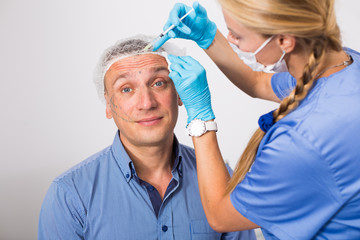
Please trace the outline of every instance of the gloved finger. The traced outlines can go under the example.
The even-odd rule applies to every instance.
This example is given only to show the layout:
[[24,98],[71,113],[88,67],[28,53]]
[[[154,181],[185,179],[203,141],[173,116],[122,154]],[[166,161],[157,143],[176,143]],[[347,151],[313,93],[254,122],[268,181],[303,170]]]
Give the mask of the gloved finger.
[[181,81],[182,77],[181,76],[178,72],[173,71],[169,73],[170,80],[171,78],[174,83],[175,87],[178,86],[178,85]]
[[171,23],[170,24],[169,26],[173,25],[178,26],[180,23],[180,18],[184,15],[186,14],[187,8],[190,8],[184,4],[180,3],[176,3],[173,8],[170,12],[169,17],[167,23]]
[[[167,30],[174,25],[173,29],[175,28],[176,29],[181,29],[185,28],[185,32],[189,30],[186,30],[187,26],[184,27],[184,23],[181,22],[179,18],[177,22],[176,20],[176,23],[172,23],[174,22],[169,18],[163,27],[163,31],[166,31]],[[170,32],[174,30],[172,30],[168,31]],[[170,37],[174,38],[175,36],[174,37],[170,36]]]
[[198,1],[196,1],[193,3],[193,7],[197,16],[202,17],[207,17],[207,13],[205,8],[201,5],[200,4]]
[[170,39],[171,38],[167,35],[165,35],[156,42],[155,43],[153,46],[153,51],[155,51],[159,49],[164,43]]
[[167,30],[172,24],[173,26],[173,24],[170,20],[169,18],[163,27],[163,31]]
[[[182,71],[182,72],[190,67],[189,66],[184,60],[183,60],[181,56],[168,55],[168,59],[169,59],[171,63],[170,68],[171,70]],[[176,69],[172,69],[171,66],[175,64],[177,64],[177,65],[181,66],[181,70],[180,68]],[[174,66],[178,67],[176,65]]]
[[186,63],[191,64],[195,64],[193,63],[199,64],[199,62],[192,57],[190,56],[179,56],[179,58]]
[[172,30],[171,30],[166,34],[171,38],[175,38],[176,36],[175,32]]
[[183,58],[185,57],[183,56],[177,56],[170,54],[168,54],[168,56],[171,62],[185,64],[186,62]]
[[[172,26],[172,23],[169,18],[168,20],[165,24],[163,28],[163,31],[165,31],[170,27]],[[175,38],[176,37],[176,33],[172,30],[170,30],[166,35],[171,38]]]
[[183,73],[184,71],[185,70],[181,64],[175,63],[171,63],[170,68],[171,72],[172,71],[178,72],[181,76],[182,71]]
[[[170,13],[169,16],[167,23],[165,25],[164,30],[168,29],[171,25],[174,25],[176,29],[186,34],[190,34],[191,33],[191,29],[182,22],[181,23],[180,18],[186,14],[187,12],[191,10],[191,7],[181,3],[177,3],[173,8]],[[187,15],[186,20],[189,20],[190,16],[188,16]]]
[[184,23],[180,22],[180,24],[175,28],[178,30],[184,33],[185,34],[189,34],[191,33],[191,29],[186,25]]
[[179,57],[172,54],[168,54],[168,59],[169,59],[171,63],[178,63],[180,61]]
[[200,63],[196,60],[190,56],[176,56],[174,62],[176,62],[182,65],[184,69],[190,69],[195,67],[196,66],[200,66],[202,67]]

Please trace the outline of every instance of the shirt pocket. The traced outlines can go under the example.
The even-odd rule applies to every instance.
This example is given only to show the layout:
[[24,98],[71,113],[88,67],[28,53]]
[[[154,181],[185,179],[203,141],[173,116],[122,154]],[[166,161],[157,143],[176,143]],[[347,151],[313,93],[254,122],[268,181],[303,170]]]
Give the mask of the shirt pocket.
[[210,226],[206,220],[191,220],[190,226],[191,234],[191,240],[211,240],[220,239],[221,237],[221,233],[219,233],[213,230]]

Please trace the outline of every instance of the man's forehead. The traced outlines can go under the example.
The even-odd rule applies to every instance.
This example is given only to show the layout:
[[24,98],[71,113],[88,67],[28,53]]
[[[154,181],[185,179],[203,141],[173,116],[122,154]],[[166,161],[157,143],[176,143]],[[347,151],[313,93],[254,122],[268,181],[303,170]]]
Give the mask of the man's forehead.
[[119,60],[112,64],[109,69],[110,70],[118,72],[125,72],[133,70],[137,70],[141,69],[150,68],[156,69],[161,68],[167,68],[168,64],[165,57],[157,54],[148,53],[150,54],[143,54],[131,56],[126,57]]

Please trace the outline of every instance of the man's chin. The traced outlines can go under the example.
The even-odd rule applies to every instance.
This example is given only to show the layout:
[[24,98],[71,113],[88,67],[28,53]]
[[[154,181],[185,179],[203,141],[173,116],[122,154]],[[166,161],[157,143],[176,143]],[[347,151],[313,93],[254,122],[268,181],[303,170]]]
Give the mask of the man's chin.
[[158,133],[153,133],[149,134],[144,134],[140,136],[142,137],[137,138],[139,144],[145,146],[156,146],[163,145],[165,144],[171,140],[171,137],[167,135]]

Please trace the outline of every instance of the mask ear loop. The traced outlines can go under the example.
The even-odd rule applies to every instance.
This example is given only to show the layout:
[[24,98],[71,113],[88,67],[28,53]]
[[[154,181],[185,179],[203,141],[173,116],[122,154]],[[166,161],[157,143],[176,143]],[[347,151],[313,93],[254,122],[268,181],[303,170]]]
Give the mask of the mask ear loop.
[[254,56],[255,55],[261,51],[274,37],[276,35],[274,35],[270,37],[254,52]]
[[287,51],[283,50],[282,49],[283,53],[281,57],[278,61],[279,62],[281,62],[286,54],[286,52]]
[[286,54],[287,53],[283,50],[282,49],[283,53],[279,60],[275,63],[271,65],[266,66],[265,69],[268,71],[273,71],[274,68],[279,64],[280,64],[280,63],[283,59]]

